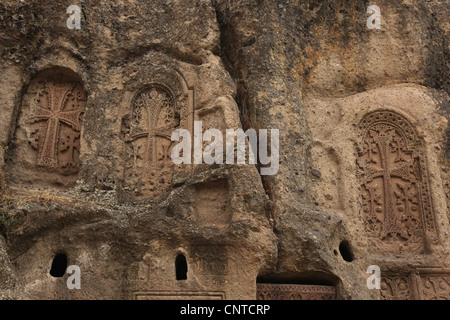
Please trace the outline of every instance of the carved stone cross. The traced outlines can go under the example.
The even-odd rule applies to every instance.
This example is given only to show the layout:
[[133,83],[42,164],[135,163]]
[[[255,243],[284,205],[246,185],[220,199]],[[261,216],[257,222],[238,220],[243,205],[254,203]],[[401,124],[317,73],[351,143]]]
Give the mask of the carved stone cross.
[[[162,161],[158,161],[159,159],[157,152],[158,145],[156,142],[157,137],[163,138],[171,142],[171,136],[173,131],[176,126],[175,119],[173,118],[173,114],[171,102],[165,93],[158,92],[158,91],[154,89],[148,93],[141,94],[142,103],[144,114],[147,118],[147,123],[148,127],[135,133],[132,132],[129,137],[128,141],[131,142],[135,141],[141,138],[146,138],[147,140],[144,153],[144,160],[147,166],[150,166],[154,168],[157,166],[164,166],[164,163],[169,160],[168,148],[163,148],[164,154],[161,158]],[[137,157],[142,158],[142,155],[134,155]]]
[[429,188],[427,170],[423,146],[410,122],[402,116],[392,111],[380,110],[366,115],[360,122],[361,138],[358,154],[358,165],[361,170],[358,174],[361,180],[362,202],[362,212],[371,252],[388,253],[419,253],[430,252],[429,243],[436,243],[438,239],[435,226],[433,210]]
[[[153,128],[148,131],[144,131],[130,136],[130,140],[131,142],[141,138],[147,138],[147,146],[146,144],[147,152],[147,156],[144,158],[148,165],[155,166],[157,163],[157,149],[156,151],[157,144],[155,143],[156,137],[161,137],[170,140],[173,130],[174,130],[173,125],[168,125],[168,126],[156,128]],[[166,160],[168,155],[166,150],[164,158]],[[139,155],[134,155],[137,157],[142,157]]]
[[[366,178],[368,182],[372,181],[380,176],[383,179],[385,216],[382,233],[382,238],[389,236],[387,235],[401,236],[406,239],[408,238],[407,230],[401,222],[401,218],[395,215],[394,210],[394,201],[393,196],[394,194],[392,180],[393,177],[398,177],[404,180],[409,180],[412,178],[409,172],[408,168],[410,165],[402,163],[398,166],[392,167],[392,163],[404,161],[399,155],[400,154],[398,138],[392,130],[382,135],[375,131],[370,131],[371,144],[377,145],[377,152],[381,161],[379,170],[371,168],[366,171]],[[378,164],[378,162],[373,158],[374,152],[372,151],[367,158],[367,162]],[[395,154],[395,159],[393,159],[393,154]]]
[[177,101],[172,91],[165,86],[160,84],[154,84],[140,92],[136,95],[132,103],[132,111],[131,120],[125,129],[128,131],[124,139],[127,144],[127,169],[126,174],[128,183],[133,184],[137,187],[135,192],[140,196],[151,197],[157,197],[170,186],[172,179],[174,165],[171,159],[172,133],[180,124],[180,120],[175,115],[176,113]]
[[74,148],[79,149],[79,145],[72,140],[78,137],[81,130],[80,116],[82,112],[81,108],[66,110],[66,105],[69,99],[74,99],[76,107],[78,104],[78,97],[73,95],[73,91],[77,84],[72,84],[56,85],[49,83],[45,84],[44,92],[46,95],[46,100],[41,97],[34,116],[31,120],[31,123],[46,122],[39,133],[41,142],[38,145],[38,154],[37,165],[49,168],[58,168],[62,166],[58,161],[58,146],[60,138],[60,132],[61,122],[74,129],[75,133],[69,133],[69,138],[71,137],[72,141],[63,142],[63,149],[73,153]]

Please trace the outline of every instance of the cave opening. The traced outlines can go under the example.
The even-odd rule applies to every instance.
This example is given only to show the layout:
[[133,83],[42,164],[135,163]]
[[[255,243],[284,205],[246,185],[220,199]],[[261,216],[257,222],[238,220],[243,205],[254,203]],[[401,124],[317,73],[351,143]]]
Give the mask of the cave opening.
[[51,276],[57,278],[63,277],[66,271],[67,267],[67,258],[66,254],[62,253],[58,253],[60,254],[56,254],[52,262],[50,273]]
[[187,274],[188,268],[186,259],[184,255],[183,254],[179,254],[176,258],[175,263],[176,276],[176,280],[180,281],[181,280],[187,280]]

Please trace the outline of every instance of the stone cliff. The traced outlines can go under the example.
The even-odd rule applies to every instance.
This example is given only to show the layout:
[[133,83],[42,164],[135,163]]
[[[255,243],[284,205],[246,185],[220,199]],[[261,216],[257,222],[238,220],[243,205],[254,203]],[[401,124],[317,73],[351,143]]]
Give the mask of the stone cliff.
[[[353,0],[156,0],[152,1],[6,0],[0,1],[0,299],[450,299],[450,198],[449,1],[402,0],[357,1]],[[174,145],[170,136],[175,129],[186,129],[194,136],[195,123],[201,121],[203,131],[214,128],[225,134],[227,129],[279,130],[279,171],[274,175],[261,175],[264,164],[174,164],[170,158]],[[68,289],[66,266],[78,266],[82,289]],[[378,266],[381,271],[381,289],[367,288],[368,266]],[[372,13],[369,6],[379,7],[380,28],[368,28]],[[80,9],[78,27],[69,26],[73,12],[66,9],[73,4]]]

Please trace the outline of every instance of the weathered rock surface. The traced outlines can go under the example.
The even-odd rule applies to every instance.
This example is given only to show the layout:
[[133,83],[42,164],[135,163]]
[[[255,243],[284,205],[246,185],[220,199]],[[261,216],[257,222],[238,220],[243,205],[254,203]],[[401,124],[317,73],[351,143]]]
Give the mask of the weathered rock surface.
[[[1,176],[0,297],[8,299],[194,299],[256,299],[257,283],[334,286],[337,299],[450,298],[450,211],[449,46],[448,1],[376,1],[381,11],[381,30],[367,28],[369,1],[179,0],[82,2],[81,29],[67,29],[67,8],[73,1],[1,1],[0,6],[0,153]],[[168,158],[173,145],[167,135],[179,127],[193,131],[194,121],[202,121],[203,129],[280,129],[280,168],[275,176],[261,176],[256,165],[174,165]],[[55,255],[66,254],[68,264],[81,269],[81,290],[69,290],[66,285],[69,274],[56,278],[49,273]],[[367,267],[378,264],[382,273],[382,290],[367,289]],[[187,261],[186,280],[178,280],[182,265],[180,255]],[[320,299],[330,296],[315,292]]]

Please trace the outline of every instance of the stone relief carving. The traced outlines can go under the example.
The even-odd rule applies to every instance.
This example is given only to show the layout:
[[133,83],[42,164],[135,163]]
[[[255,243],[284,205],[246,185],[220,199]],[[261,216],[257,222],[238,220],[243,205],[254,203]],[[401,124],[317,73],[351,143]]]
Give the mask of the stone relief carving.
[[190,279],[189,282],[175,280],[175,271],[174,264],[175,258],[171,259],[166,253],[160,256],[148,253],[143,256],[142,261],[133,264],[128,271],[129,284],[131,293],[130,298],[136,300],[184,300],[188,299],[193,300],[221,300],[225,299],[225,292],[221,291],[209,290],[205,288],[199,288],[195,279]]
[[172,179],[171,174],[173,170],[173,164],[170,157],[172,143],[171,140],[171,134],[179,125],[179,117],[176,117],[176,107],[175,98],[170,90],[160,85],[153,85],[145,90],[138,93],[133,101],[130,131],[125,140],[127,144],[129,165],[128,176],[131,182],[138,185],[141,184],[142,193],[154,196],[158,196],[161,192],[169,187]]
[[433,272],[425,273],[419,276],[417,280],[418,292],[420,300],[450,300],[450,273],[448,269],[447,272],[437,270],[437,272]]
[[[156,198],[160,196],[170,188],[176,168],[171,159],[172,148],[179,142],[172,142],[171,137],[174,130],[179,129],[185,129],[193,133],[193,90],[187,88],[182,77],[174,73],[159,70],[151,74],[149,84],[139,90],[131,101],[131,113],[122,120],[122,136],[126,150],[126,166],[124,180],[126,185],[132,188],[136,197],[143,197]],[[178,168],[177,171],[183,170],[190,171],[189,165],[182,168]]]
[[257,284],[257,300],[336,300],[336,294],[335,287],[329,286],[301,285],[279,284]]
[[29,141],[31,146],[37,153],[37,165],[43,167],[50,169],[62,169],[65,174],[78,172],[80,163],[79,159],[80,149],[80,137],[82,122],[81,118],[86,106],[86,94],[81,83],[66,81],[63,78],[59,79],[48,79],[40,83],[40,87],[36,94],[32,110],[33,114],[29,120],[31,128],[31,132]]
[[147,254],[143,258],[143,260],[138,264],[136,280],[148,281],[165,277],[165,273],[168,265],[169,265],[169,261],[167,255],[163,255],[162,257],[153,257]]
[[198,270],[198,274],[207,276],[210,275],[216,275],[223,276],[231,274],[232,272],[229,267],[231,262],[234,260],[227,251],[229,247],[225,246],[214,246],[200,245],[195,247],[194,251],[193,260],[196,265],[196,270]]
[[152,292],[161,290],[168,291],[175,291],[181,289],[177,286],[177,282],[175,278],[175,272],[174,257],[173,260],[166,254],[152,253],[148,253],[143,256],[141,261],[133,263],[128,270],[127,278],[130,279],[128,283],[130,292],[133,293],[132,299],[137,299],[134,295],[136,293],[144,293],[145,296],[150,291]]
[[381,280],[381,290],[380,292],[382,300],[409,300],[413,299],[412,294],[410,280],[408,275],[404,276],[391,276],[384,276]]
[[225,300],[225,292],[205,291],[149,291],[147,292],[136,292],[132,295],[134,300]]
[[380,295],[382,300],[450,300],[450,270],[446,269],[437,269],[431,268],[429,269],[421,269],[413,273],[405,275],[389,275],[383,276],[381,286]]
[[437,240],[433,209],[428,183],[428,178],[425,157],[421,143],[410,123],[403,117],[395,112],[387,111],[377,111],[368,115],[361,121],[359,129],[361,133],[358,157],[359,174],[361,182],[362,202],[362,212],[366,231],[369,237],[369,245],[372,252],[385,253],[429,253],[429,243]]

